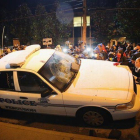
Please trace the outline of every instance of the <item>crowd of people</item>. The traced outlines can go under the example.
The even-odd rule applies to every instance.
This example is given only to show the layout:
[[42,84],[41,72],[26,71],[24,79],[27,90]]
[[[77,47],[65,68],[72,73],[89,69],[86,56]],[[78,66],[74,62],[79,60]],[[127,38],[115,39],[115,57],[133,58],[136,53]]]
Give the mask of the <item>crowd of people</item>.
[[[133,47],[133,45],[128,43],[125,43],[125,45],[117,44],[119,45],[114,45],[109,48],[108,46],[103,46],[105,45],[101,43],[99,44],[98,44],[96,48],[94,48],[86,47],[86,45],[80,44],[79,45],[74,47],[71,45],[69,45],[69,48],[67,52],[68,53],[71,55],[75,56],[76,58],[91,59],[102,60],[115,62],[117,62],[113,64],[115,65],[127,65],[130,69],[135,77],[137,82],[140,83],[140,43],[137,44],[136,47]],[[61,52],[63,48],[65,48],[64,46],[61,50]],[[60,48],[60,47],[61,46],[57,47]]]
[[[82,43],[79,43],[78,45],[74,47],[71,45],[63,47],[59,45],[57,45],[55,49],[59,51],[64,51],[64,52],[74,56],[75,58],[92,59],[109,61],[116,62],[114,65],[127,65],[130,69],[135,77],[136,80],[139,84],[140,82],[140,43],[137,44],[136,47],[133,47],[133,45],[128,43],[124,45],[121,45],[121,44],[110,46],[112,47],[105,46],[101,43],[97,45],[94,49],[90,47],[88,47]],[[27,47],[23,45],[20,45],[22,46],[16,45],[11,48],[11,49],[7,47],[4,48],[3,53],[0,57],[1,58],[9,53],[20,50],[23,50]]]
[[25,45],[21,45],[21,46],[17,44],[18,45],[13,45],[15,46],[8,48],[10,47],[4,47],[3,52],[0,56],[0,58],[1,58],[6,55],[12,52],[20,50],[23,50],[27,47]]
[[105,49],[101,49],[100,53],[106,54],[107,55],[103,55],[108,57],[105,58],[104,56],[104,60],[106,60],[115,62],[117,62],[113,64],[116,65],[127,65],[130,69],[135,77],[136,80],[139,84],[140,82],[140,44],[139,42],[136,46],[136,47],[133,48],[132,44],[127,44],[127,46],[124,45],[116,46],[115,45],[113,46],[109,49],[103,50]]

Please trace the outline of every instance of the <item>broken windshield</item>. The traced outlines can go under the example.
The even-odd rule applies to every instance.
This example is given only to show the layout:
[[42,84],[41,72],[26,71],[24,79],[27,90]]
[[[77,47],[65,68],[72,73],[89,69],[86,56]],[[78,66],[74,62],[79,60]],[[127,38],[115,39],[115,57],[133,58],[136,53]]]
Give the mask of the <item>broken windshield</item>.
[[39,71],[39,75],[40,73],[43,77],[57,88],[62,91],[65,87],[71,80],[74,76],[76,74],[72,71],[71,70],[71,66],[73,62],[77,63],[76,62],[75,58],[67,54],[61,53],[63,52],[57,52],[57,50]]

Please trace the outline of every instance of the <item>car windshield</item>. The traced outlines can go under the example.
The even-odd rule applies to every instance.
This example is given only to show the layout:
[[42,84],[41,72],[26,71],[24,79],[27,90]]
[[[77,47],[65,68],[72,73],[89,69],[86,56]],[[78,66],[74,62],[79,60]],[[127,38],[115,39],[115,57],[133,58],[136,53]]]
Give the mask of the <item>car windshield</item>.
[[75,58],[67,54],[60,52],[56,51],[51,57],[39,71],[38,73],[41,75],[54,86],[57,88],[61,91],[65,90],[66,87],[67,89],[67,87],[71,82],[75,75],[75,72],[71,71],[71,67],[73,62],[76,63],[77,63]]

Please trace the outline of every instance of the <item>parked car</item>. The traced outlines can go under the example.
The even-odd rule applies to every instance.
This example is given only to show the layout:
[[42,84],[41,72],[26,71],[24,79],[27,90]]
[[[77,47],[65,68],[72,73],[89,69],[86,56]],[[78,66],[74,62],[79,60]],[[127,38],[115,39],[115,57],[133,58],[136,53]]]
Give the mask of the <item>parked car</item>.
[[90,125],[95,126],[100,126],[111,120],[120,120],[135,117],[138,112],[140,107],[139,103],[139,99],[137,96],[136,85],[133,79],[132,73],[127,66],[114,66],[112,62],[108,61],[85,59],[81,59],[81,61],[78,61],[73,57],[69,55],[62,52],[57,51],[53,49],[40,49],[40,45],[33,45],[26,47],[26,49],[10,53],[2,58],[0,61],[0,108],[4,109],[28,112],[33,113],[39,113],[46,114],[67,116],[76,117],[81,120]]

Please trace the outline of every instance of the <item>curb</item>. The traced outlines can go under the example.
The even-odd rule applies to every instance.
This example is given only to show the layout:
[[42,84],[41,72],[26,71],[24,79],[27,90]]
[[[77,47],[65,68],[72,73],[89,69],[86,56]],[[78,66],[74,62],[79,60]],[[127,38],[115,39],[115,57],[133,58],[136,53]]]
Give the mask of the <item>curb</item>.
[[105,138],[94,137],[82,135],[76,134],[66,133],[54,131],[41,129],[29,127],[17,125],[11,124],[0,122],[0,139],[3,140],[16,140],[18,139],[23,140],[27,139],[25,140],[109,140]]

